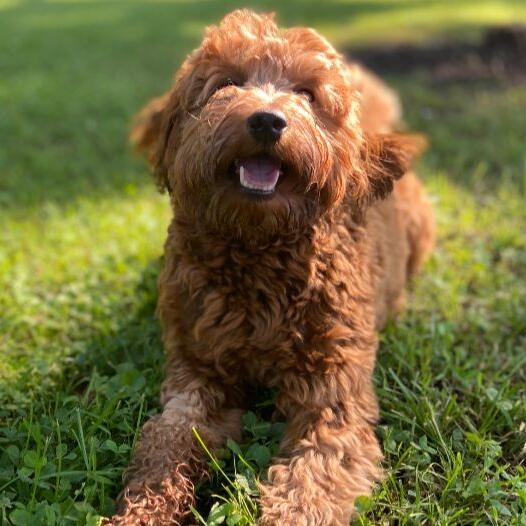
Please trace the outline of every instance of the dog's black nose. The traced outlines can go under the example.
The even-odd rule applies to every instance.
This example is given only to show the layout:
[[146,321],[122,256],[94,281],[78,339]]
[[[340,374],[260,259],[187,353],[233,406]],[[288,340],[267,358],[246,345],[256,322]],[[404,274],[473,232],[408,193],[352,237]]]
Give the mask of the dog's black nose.
[[283,113],[279,111],[261,111],[253,114],[247,119],[248,128],[252,136],[257,140],[263,142],[274,142],[279,139],[283,131],[287,127],[287,122]]

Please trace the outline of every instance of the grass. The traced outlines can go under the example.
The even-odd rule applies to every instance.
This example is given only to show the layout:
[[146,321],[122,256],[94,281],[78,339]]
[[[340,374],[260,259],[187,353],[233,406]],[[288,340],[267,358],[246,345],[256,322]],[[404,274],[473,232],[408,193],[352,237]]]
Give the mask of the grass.
[[[165,89],[177,64],[199,40],[202,28],[241,2],[186,1],[164,2],[20,2],[0,0],[0,226],[0,525],[97,525],[100,515],[111,513],[122,475],[142,421],[159,410],[157,399],[162,366],[162,349],[155,313],[155,284],[169,213],[165,197],[157,195],[143,164],[132,157],[127,146],[126,131],[130,116],[147,99]],[[379,431],[390,475],[371,499],[361,498],[359,525],[526,525],[526,471],[524,454],[526,409],[526,157],[524,153],[526,88],[486,83],[435,85],[417,72],[410,77],[389,79],[401,92],[411,127],[427,133],[432,145],[420,168],[435,202],[441,241],[421,278],[414,283],[410,308],[400,321],[383,332],[376,377],[383,418]],[[376,40],[389,41],[446,35],[474,37],[484,25],[526,18],[525,5],[513,1],[449,2],[326,0],[321,10],[318,3],[294,0],[287,3],[259,2],[257,6],[279,10],[282,23],[314,25],[342,46]],[[202,524],[251,524],[255,515],[256,481],[276,449],[283,424],[268,422],[269,398],[264,393],[246,418],[244,443],[231,443],[210,462],[216,474],[212,483],[199,489],[202,499],[199,512]]]

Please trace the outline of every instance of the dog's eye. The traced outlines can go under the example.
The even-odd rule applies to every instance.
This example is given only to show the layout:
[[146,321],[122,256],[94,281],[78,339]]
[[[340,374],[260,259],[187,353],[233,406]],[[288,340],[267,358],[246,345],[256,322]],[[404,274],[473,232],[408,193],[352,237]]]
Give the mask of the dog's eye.
[[297,94],[306,98],[307,99],[309,103],[313,103],[315,100],[314,94],[311,90],[304,88],[298,88],[294,90]]
[[239,86],[240,84],[233,79],[231,78],[228,78],[224,79],[216,86],[214,91],[218,91],[231,86]]

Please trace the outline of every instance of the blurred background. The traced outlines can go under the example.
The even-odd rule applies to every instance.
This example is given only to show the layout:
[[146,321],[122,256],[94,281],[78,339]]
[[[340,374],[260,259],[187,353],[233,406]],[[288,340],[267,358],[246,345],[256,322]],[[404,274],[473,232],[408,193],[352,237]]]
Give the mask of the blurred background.
[[[155,314],[155,286],[169,214],[167,197],[157,194],[144,162],[134,156],[126,139],[132,115],[151,98],[165,91],[181,61],[200,41],[204,28],[238,6],[276,12],[281,26],[309,25],[327,36],[342,53],[366,63],[400,92],[408,128],[427,134],[431,146],[418,166],[436,207],[440,239],[434,255],[422,277],[414,284],[409,312],[383,335],[377,381],[384,423],[379,430],[392,474],[372,501],[364,499],[362,524],[526,524],[526,485],[524,454],[526,327],[526,150],[526,1],[470,0],[304,0],[250,2],[201,0],[129,1],[32,1],[0,0],[0,523],[18,525],[97,524],[99,514],[110,513],[140,423],[156,410],[163,354]],[[274,452],[277,437],[250,429],[243,451],[259,470],[265,467],[260,451]],[[244,515],[236,522],[232,501],[221,517],[230,524],[250,524]],[[219,482],[205,493],[207,506],[223,502],[209,495],[223,491]]]

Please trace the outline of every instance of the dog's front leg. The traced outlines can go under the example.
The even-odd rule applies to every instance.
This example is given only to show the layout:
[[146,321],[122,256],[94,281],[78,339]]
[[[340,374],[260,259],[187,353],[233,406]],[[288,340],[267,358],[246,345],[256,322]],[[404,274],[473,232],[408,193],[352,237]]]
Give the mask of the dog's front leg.
[[375,423],[377,419],[377,405],[370,377],[356,379],[346,378],[344,373],[338,373],[339,377],[330,374],[313,382],[306,380],[297,382],[298,390],[293,389],[280,395],[280,407],[288,417],[289,425],[281,447],[279,457],[269,471],[269,482],[261,486],[261,509],[260,526],[348,526],[354,507],[354,501],[357,496],[369,494],[374,481],[381,478],[380,462],[382,455],[375,433]]
[[214,448],[221,447],[229,436],[239,440],[240,435],[242,410],[226,407],[224,392],[219,384],[208,382],[202,377],[191,378],[179,369],[177,373],[180,382],[169,376],[164,383],[162,398],[164,407],[162,414],[153,417],[144,425],[130,466],[123,477],[126,485],[119,498],[119,513],[104,524],[116,526],[157,526],[194,524],[189,507],[195,504],[194,484],[207,475],[207,466],[203,451],[192,432],[194,427],[209,447]]

